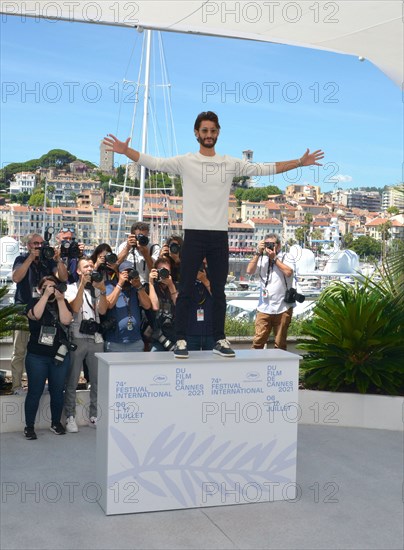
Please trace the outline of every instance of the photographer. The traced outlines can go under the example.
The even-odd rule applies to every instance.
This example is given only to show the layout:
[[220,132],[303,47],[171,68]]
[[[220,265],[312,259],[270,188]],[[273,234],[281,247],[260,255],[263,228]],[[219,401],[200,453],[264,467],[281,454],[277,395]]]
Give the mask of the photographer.
[[166,242],[162,247],[160,251],[159,258],[166,258],[169,260],[170,264],[171,277],[175,283],[179,283],[180,276],[181,251],[183,244],[183,240],[181,236],[177,235],[171,235]]
[[175,341],[175,308],[178,292],[172,279],[170,270],[171,266],[168,258],[163,257],[156,260],[154,268],[150,271],[149,278],[150,287],[149,290],[152,308],[156,313],[155,323],[153,334],[152,351],[170,351],[174,347]]
[[139,272],[141,283],[144,284],[148,283],[148,279],[149,273],[153,266],[154,261],[158,258],[159,250],[157,245],[151,246],[149,240],[149,225],[143,222],[135,222],[131,228],[131,233],[128,237],[126,243],[122,243],[119,247],[118,252],[118,264],[119,264],[126,260],[132,262],[132,266]]
[[117,255],[113,253],[110,245],[106,243],[100,243],[95,249],[90,258],[94,265],[94,271],[103,275],[104,281],[117,277],[118,267],[118,259]]
[[68,286],[66,294],[67,299],[73,312],[72,335],[72,341],[77,347],[71,355],[71,368],[66,382],[65,399],[66,431],[70,433],[78,433],[78,427],[75,419],[76,411],[76,389],[85,359],[91,379],[89,417],[89,425],[95,428],[97,420],[97,376],[98,362],[94,353],[103,352],[103,339],[100,326],[100,316],[106,313],[108,306],[106,299],[106,289],[104,281],[93,281],[94,265],[92,261],[81,257],[77,266],[78,282]]
[[68,339],[68,326],[72,320],[72,315],[68,304],[64,297],[65,284],[58,281],[56,277],[51,275],[42,278],[38,285],[40,298],[33,298],[27,307],[30,335],[25,362],[25,366],[28,377],[28,391],[25,402],[25,414],[26,426],[23,432],[28,440],[37,439],[34,426],[39,404],[47,378],[50,396],[51,422],[51,431],[57,435],[62,435],[66,432],[60,422],[63,406],[63,393],[66,376],[70,365],[69,352],[71,345]]
[[286,303],[285,298],[285,292],[293,286],[293,265],[286,260],[284,254],[280,257],[281,244],[279,236],[274,234],[268,234],[259,244],[256,252],[247,267],[247,275],[253,275],[258,270],[260,281],[260,295],[255,324],[255,333],[252,347],[256,349],[263,349],[272,330],[274,331],[275,343],[274,347],[286,350],[287,346],[287,332],[290,324],[295,303]]
[[55,260],[61,259],[67,270],[68,274],[68,283],[71,284],[78,281],[77,267],[79,259],[83,256],[85,247],[84,243],[78,243],[74,238],[74,230],[64,227],[59,232],[56,237],[57,245],[58,245],[55,249]]
[[105,324],[110,325],[104,334],[105,344],[104,348],[106,352],[139,352],[144,351],[144,345],[140,331],[141,318],[140,311],[140,306],[147,311],[151,306],[150,298],[146,291],[145,287],[141,282],[138,271],[133,268],[132,262],[124,261],[119,266],[119,277],[118,282],[112,281],[106,281],[108,309]]
[[[57,275],[61,281],[66,282],[68,277],[67,269],[60,260],[55,261],[53,251],[51,247],[47,245],[42,235],[35,233],[28,236],[27,243],[28,252],[17,257],[14,262],[12,273],[12,279],[16,286],[16,290],[14,300],[16,304],[22,304],[26,305],[34,298],[40,297],[37,290],[40,281],[43,277],[52,274]],[[12,390],[14,394],[22,394],[22,375],[24,371],[24,364],[28,340],[28,332],[19,330],[14,332],[13,339],[14,346],[11,364],[12,378]],[[46,237],[52,237],[48,233]],[[44,256],[50,256],[49,260]]]

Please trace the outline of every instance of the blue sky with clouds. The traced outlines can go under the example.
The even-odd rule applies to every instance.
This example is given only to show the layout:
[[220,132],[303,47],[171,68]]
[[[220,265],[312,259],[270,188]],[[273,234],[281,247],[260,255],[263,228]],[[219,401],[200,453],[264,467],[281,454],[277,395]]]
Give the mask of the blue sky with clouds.
[[[216,152],[240,157],[243,149],[254,150],[254,160],[263,162],[285,160],[301,156],[307,147],[314,149],[321,148],[326,152],[325,166],[316,171],[306,168],[301,175],[277,176],[272,182],[282,188],[291,183],[314,183],[326,191],[338,185],[342,188],[392,185],[402,181],[403,141],[403,121],[400,89],[368,61],[361,62],[355,57],[295,47],[230,39],[163,33],[165,60],[171,88],[172,111],[178,152],[183,153],[198,148],[193,136],[193,122],[199,111],[213,110],[218,113],[222,128]],[[140,147],[142,101],[135,103],[134,86],[122,80],[137,81],[144,35],[134,30],[96,25],[6,17],[1,21],[2,107],[1,136],[1,165],[36,158],[54,148],[66,149],[79,158],[99,163],[99,142],[106,133],[115,133],[123,139],[129,135],[135,104],[137,109],[133,146]],[[156,33],[153,39],[153,59],[151,73],[153,96],[152,110],[155,121],[149,131],[149,153],[165,156],[176,152],[167,138],[161,81],[158,41]],[[271,183],[263,177],[262,186]],[[115,161],[124,162],[119,156]]]

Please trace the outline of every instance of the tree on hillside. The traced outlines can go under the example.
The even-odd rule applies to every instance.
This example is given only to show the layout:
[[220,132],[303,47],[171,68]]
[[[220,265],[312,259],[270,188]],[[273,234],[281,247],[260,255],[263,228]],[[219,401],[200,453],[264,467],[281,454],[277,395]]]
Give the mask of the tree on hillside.
[[398,207],[396,206],[391,206],[387,209],[387,213],[391,215],[396,215],[400,213],[400,211]]

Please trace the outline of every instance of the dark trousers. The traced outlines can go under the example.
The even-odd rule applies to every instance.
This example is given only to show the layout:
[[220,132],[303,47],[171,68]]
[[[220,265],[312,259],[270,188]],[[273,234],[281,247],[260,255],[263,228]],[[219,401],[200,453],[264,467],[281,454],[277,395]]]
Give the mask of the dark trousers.
[[229,260],[228,235],[227,231],[193,230],[185,230],[183,246],[181,256],[180,291],[177,299],[175,316],[177,340],[187,339],[187,324],[193,296],[196,277],[203,260],[206,258],[208,266],[208,277],[210,281],[213,304],[213,336],[215,341],[225,338],[224,328],[226,309],[226,300],[224,288],[227,280]]
[[61,418],[64,402],[64,389],[66,377],[70,366],[69,354],[66,355],[63,363],[56,363],[53,357],[50,357],[27,353],[25,363],[28,380],[28,392],[25,401],[25,417],[27,426],[34,426],[36,416],[47,378],[50,396],[50,404],[52,425],[59,423]]

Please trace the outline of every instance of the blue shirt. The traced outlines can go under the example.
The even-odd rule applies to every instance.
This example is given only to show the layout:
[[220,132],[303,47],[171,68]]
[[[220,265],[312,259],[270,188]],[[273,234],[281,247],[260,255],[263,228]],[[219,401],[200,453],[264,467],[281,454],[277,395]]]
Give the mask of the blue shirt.
[[[114,307],[107,312],[106,317],[108,319],[114,318],[117,322],[116,329],[112,331],[107,331],[104,335],[104,340],[116,343],[130,343],[135,342],[141,339],[140,327],[141,319],[138,297],[135,288],[131,285],[129,288],[125,287],[121,290],[117,301]],[[111,294],[117,283],[110,281],[106,281],[106,289],[107,295]],[[133,331],[128,329],[128,322],[133,327]]]

